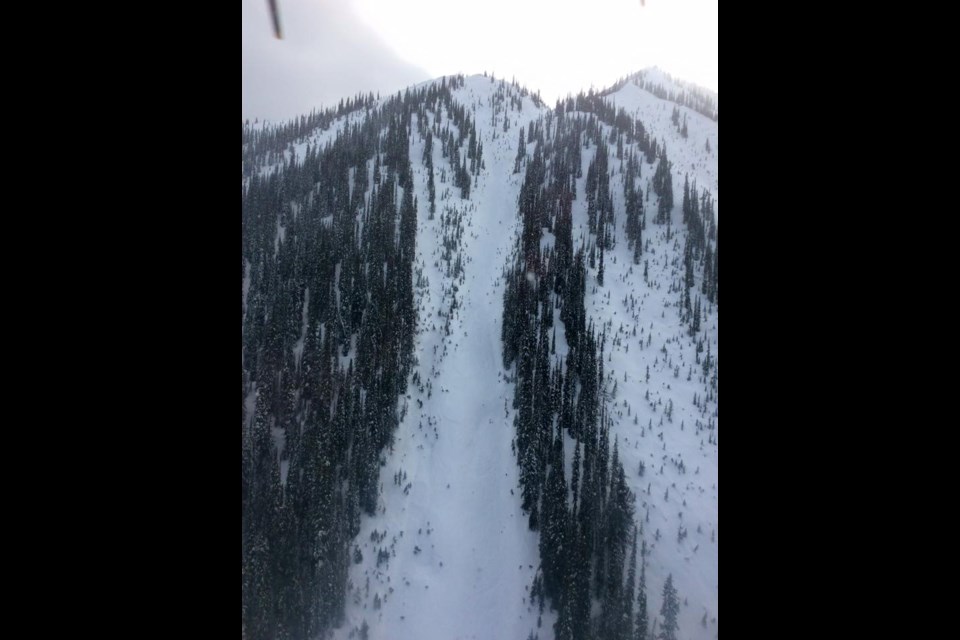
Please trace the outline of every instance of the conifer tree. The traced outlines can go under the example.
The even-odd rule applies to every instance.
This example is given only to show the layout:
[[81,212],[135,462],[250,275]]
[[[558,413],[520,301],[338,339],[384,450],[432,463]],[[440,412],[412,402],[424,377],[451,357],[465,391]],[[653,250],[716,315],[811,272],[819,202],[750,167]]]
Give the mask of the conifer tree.
[[677,593],[673,585],[672,574],[669,574],[663,589],[663,603],[661,609],[661,614],[663,621],[659,634],[658,640],[677,640],[679,605]]

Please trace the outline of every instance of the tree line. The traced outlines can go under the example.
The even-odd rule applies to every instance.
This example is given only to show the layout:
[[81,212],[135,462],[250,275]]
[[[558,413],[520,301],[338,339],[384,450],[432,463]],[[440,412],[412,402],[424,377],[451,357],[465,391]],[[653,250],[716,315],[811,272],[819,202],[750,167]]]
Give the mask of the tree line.
[[[413,289],[418,203],[414,195],[409,139],[418,132],[427,110],[437,110],[433,134],[466,166],[482,160],[479,144],[468,151],[471,129],[468,113],[452,99],[451,91],[463,82],[459,76],[376,103],[370,95],[283,125],[257,130],[244,126],[242,201],[242,638],[293,639],[317,637],[343,620],[352,539],[359,531],[361,513],[375,514],[379,495],[379,470],[400,418],[402,397],[414,364],[414,339],[417,321]],[[337,117],[356,109],[366,109],[364,118],[336,132],[325,145],[309,144],[298,157],[290,150]],[[448,114],[452,122],[440,128],[440,110]]]

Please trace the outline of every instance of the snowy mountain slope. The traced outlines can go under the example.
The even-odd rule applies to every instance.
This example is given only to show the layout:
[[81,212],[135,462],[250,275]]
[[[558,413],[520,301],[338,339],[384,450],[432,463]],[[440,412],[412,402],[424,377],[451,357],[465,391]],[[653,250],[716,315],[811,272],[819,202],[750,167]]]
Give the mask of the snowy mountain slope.
[[[500,306],[503,285],[499,275],[516,233],[516,201],[520,177],[512,175],[516,129],[543,113],[528,97],[494,79],[473,75],[454,94],[456,101],[471,110],[483,148],[486,168],[480,172],[467,201],[455,189],[439,182],[436,219],[426,219],[427,175],[422,164],[414,169],[420,210],[417,233],[417,264],[423,279],[416,292],[419,315],[416,374],[426,391],[411,387],[393,448],[381,471],[380,515],[364,519],[356,542],[364,558],[351,569],[346,623],[335,636],[347,638],[366,621],[370,638],[523,638],[537,623],[526,605],[528,588],[538,563],[537,533],[530,531],[520,506],[516,462],[512,450],[512,411],[505,407],[513,392],[501,373]],[[455,244],[454,256],[462,256],[463,272],[453,277],[444,259],[444,219],[461,218],[464,233]],[[498,95],[522,102],[521,110],[509,109],[510,130],[503,132],[504,104]],[[434,144],[434,166],[451,176],[453,169]],[[424,141],[414,140],[410,157],[422,156]],[[379,550],[388,549],[389,559],[378,563]]]
[[[718,616],[718,429],[715,369],[707,376],[701,367],[707,352],[699,353],[679,315],[679,283],[683,277],[684,231],[678,204],[672,213],[672,238],[667,238],[667,228],[649,223],[656,196],[650,197],[643,264],[634,265],[620,224],[617,246],[606,254],[605,286],[592,289],[588,294],[589,313],[596,323],[606,323],[609,345],[608,392],[615,407],[613,432],[620,439],[620,454],[637,500],[637,521],[642,521],[648,546],[647,569],[650,620],[660,612],[660,587],[671,572],[682,602],[680,629],[683,638],[713,638],[717,628],[711,621]],[[605,98],[640,120],[653,136],[664,141],[672,167],[674,192],[679,195],[686,173],[718,201],[718,124],[685,106],[678,109],[687,115],[688,138],[682,137],[670,119],[674,104],[653,95],[631,82]],[[705,316],[699,338],[709,344],[711,358],[718,358],[718,313],[715,306],[704,304]],[[622,183],[617,175],[610,181],[617,212],[623,211]],[[585,202],[575,203],[574,212],[581,234],[586,232]],[[644,189],[648,189],[653,166],[644,165]],[[663,411],[672,402],[672,421]],[[641,461],[645,467],[643,476],[638,475]],[[677,541],[682,526],[686,537]],[[705,151],[708,138],[712,151]],[[706,613],[707,627],[701,624]]]
[[[515,457],[504,445],[513,437],[511,410],[502,402],[514,393],[498,370],[501,282],[493,277],[504,265],[518,227],[515,211],[520,178],[511,172],[516,150],[511,134],[491,125],[490,94],[500,83],[471,76],[456,97],[472,107],[486,148],[493,151],[469,202],[450,195],[442,206],[463,212],[473,227],[458,247],[467,258],[450,337],[435,323],[422,328],[418,343],[421,377],[434,376],[441,395],[423,399],[424,406],[411,408],[397,435],[397,444],[380,477],[401,473],[400,483],[384,486],[382,517],[365,520],[358,542],[365,558],[350,574],[354,588],[364,592],[354,597],[345,630],[369,622],[371,637],[522,637],[536,627],[536,610],[523,605],[538,561],[536,533],[530,532],[520,505]],[[607,392],[615,409],[613,427],[637,502],[637,520],[644,520],[644,536],[648,541],[647,572],[650,619],[659,614],[662,584],[670,573],[683,600],[680,630],[689,638],[714,637],[710,621],[718,615],[717,447],[704,442],[708,420],[716,430],[715,402],[694,407],[692,397],[710,395],[709,386],[685,375],[698,356],[676,312],[671,282],[679,276],[681,217],[674,211],[672,240],[666,239],[666,229],[650,225],[646,258],[653,268],[645,281],[622,240],[608,255],[605,288],[588,287],[588,313],[598,326],[605,325],[611,342]],[[689,135],[684,139],[670,120],[674,104],[629,83],[606,98],[640,120],[654,137],[665,142],[676,186],[682,183],[685,170],[717,198],[717,124],[685,106]],[[421,318],[434,317],[449,305],[450,280],[427,260],[438,256],[443,234],[436,221],[422,221],[418,229],[418,260],[431,284],[419,300]],[[511,117],[515,128],[546,114],[527,100],[524,111]],[[716,312],[707,312],[706,331],[713,359],[717,357]],[[574,204],[575,236],[585,235],[586,205],[582,198]],[[374,551],[387,543],[396,555],[378,569]],[[617,209],[623,211],[622,184],[615,177],[610,183]],[[497,439],[473,437],[472,428],[497,429]],[[538,634],[551,638],[553,619],[548,613]],[[425,201],[425,175],[417,168],[420,202]],[[663,420],[663,406],[673,402],[673,423]],[[564,449],[570,466],[574,448],[572,439]],[[684,366],[684,379],[674,378],[673,367]],[[373,533],[388,536],[379,544],[370,539]],[[686,538],[676,541],[681,525],[686,527]],[[415,144],[412,156],[422,154],[422,144]],[[643,477],[637,473],[642,460],[647,468]],[[592,156],[584,153],[584,174]],[[567,351],[561,337],[558,354]],[[372,609],[379,594],[382,608]],[[637,324],[638,337],[627,334]],[[704,149],[709,138],[713,154]],[[707,629],[700,625],[707,612]]]
[[641,87],[658,91],[662,90],[672,95],[674,100],[687,103],[702,102],[700,103],[712,102],[714,111],[718,110],[719,99],[718,93],[695,84],[674,77],[657,67],[653,66],[639,71],[631,75],[628,79]]
[[[587,315],[603,347],[604,392],[610,423],[609,441],[616,442],[635,500],[635,518],[643,528],[649,616],[654,627],[661,622],[661,590],[669,575],[680,596],[680,637],[702,638],[715,637],[718,612],[717,482],[718,478],[717,416],[717,314],[710,282],[715,282],[716,220],[716,191],[687,185],[681,191],[686,165],[701,169],[700,177],[716,176],[716,161],[704,144],[701,150],[691,136],[716,136],[716,123],[691,110],[685,137],[681,132],[682,113],[675,105],[631,84],[607,96],[608,105],[626,97],[640,128],[612,110],[603,111],[589,95],[565,101],[555,118],[546,118],[545,129],[566,133],[547,139],[547,146],[565,147],[566,160],[558,153],[548,160],[546,184],[564,184],[573,177],[563,165],[569,158],[570,131],[583,142],[572,204],[572,241],[590,254],[585,301]],[[541,238],[541,256],[526,255],[524,262],[531,285],[542,278],[538,262],[561,259],[561,252],[553,253],[554,235],[545,225]],[[642,241],[632,247],[626,193],[638,182],[644,205]],[[655,194],[663,162],[669,162],[676,196],[673,208],[665,211]],[[529,210],[557,230],[564,223],[555,206],[563,209],[563,192],[553,205]],[[573,439],[565,438],[566,478],[572,477]],[[556,347],[557,358],[567,358],[565,340]],[[597,170],[608,175],[609,192],[602,179],[597,183]],[[552,303],[559,309],[562,301],[551,294]],[[631,158],[646,158],[638,168]],[[659,151],[650,151],[651,140],[656,141]],[[598,248],[604,236],[606,256]]]
[[[413,190],[417,199],[414,301],[418,316],[411,379],[398,407],[401,419],[388,448],[379,456],[379,492],[374,516],[363,515],[350,547],[345,617],[332,636],[379,638],[553,638],[555,617],[549,604],[540,619],[529,593],[540,566],[539,532],[531,531],[521,502],[513,403],[515,385],[502,360],[504,274],[515,254],[520,228],[517,203],[524,172],[515,173],[518,129],[555,117],[517,87],[483,76],[470,76],[452,94],[475,125],[483,160],[464,199],[456,183],[462,155],[454,163],[435,135],[430,156],[435,176],[436,212],[430,215],[424,131],[448,127],[460,135],[448,108],[436,102],[411,115],[409,143]],[[643,529],[648,607],[651,622],[660,615],[662,586],[671,574],[681,600],[679,638],[708,639],[717,636],[718,582],[717,308],[702,295],[701,331],[691,337],[689,313],[684,314],[681,295],[686,235],[680,203],[685,173],[712,196],[714,216],[718,208],[718,124],[691,108],[660,98],[631,80],[603,97],[643,124],[651,138],[663,143],[670,162],[675,198],[669,226],[652,223],[658,202],[650,183],[660,160],[642,163],[640,180],[646,214],[639,265],[625,233],[624,164],[610,153],[609,180],[616,220],[601,287],[596,267],[588,267],[585,303],[588,317],[605,339],[604,359],[606,410],[610,420],[610,447],[616,440],[635,503],[634,519]],[[340,138],[371,116],[368,104],[302,136],[259,168],[260,177]],[[582,149],[582,170],[572,207],[574,244],[593,244],[584,195],[588,170],[597,146]],[[303,329],[292,353],[299,367],[312,303],[308,290],[302,303]],[[675,92],[686,87],[653,69],[637,75]],[[275,255],[285,243],[290,219],[279,215],[273,241]],[[574,439],[565,436],[566,479],[572,478]],[[244,262],[243,307],[246,319],[252,269]],[[355,344],[338,358],[343,371],[356,364]],[[245,397],[247,422],[252,424],[256,384]],[[562,330],[556,334],[556,356],[565,357],[569,350]],[[671,119],[675,106],[688,124],[685,138]],[[280,481],[286,484],[290,461],[279,460]],[[555,236],[545,228],[540,246],[551,247]],[[276,442],[283,458],[283,431],[275,428]],[[527,143],[525,156],[530,158],[537,143]],[[626,142],[625,154],[637,149],[637,142]],[[363,195],[368,203],[374,192],[371,185]],[[694,291],[699,291],[702,275],[697,272]],[[290,205],[294,219],[301,205]],[[604,138],[612,128],[602,123]],[[371,160],[366,173],[376,175]]]
[[[696,180],[698,188],[707,188],[717,202],[714,213],[718,214],[718,123],[687,106],[679,106],[669,100],[659,98],[637,85],[638,81],[628,81],[623,87],[606,95],[604,99],[618,108],[623,108],[632,116],[641,120],[649,132],[657,139],[666,141],[668,155],[673,167],[674,185],[682,185],[685,173],[691,181]],[[686,115],[688,128],[687,138],[680,135],[677,127],[670,121],[674,107],[679,108],[681,125]],[[653,77],[662,82],[668,82],[667,77],[653,70]],[[710,151],[706,148],[709,141]]]

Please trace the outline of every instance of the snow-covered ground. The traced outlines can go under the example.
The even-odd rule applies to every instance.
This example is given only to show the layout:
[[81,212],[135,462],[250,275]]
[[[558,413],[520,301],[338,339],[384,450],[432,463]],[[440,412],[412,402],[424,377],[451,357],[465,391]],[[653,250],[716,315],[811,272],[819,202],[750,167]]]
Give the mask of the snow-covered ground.
[[[518,127],[541,114],[528,98],[522,110],[508,112],[513,123],[507,133],[502,132],[503,115],[491,126],[491,96],[501,84],[476,75],[455,92],[456,100],[473,111],[486,167],[474,183],[469,200],[462,200],[450,183],[451,169],[434,142],[437,201],[435,220],[428,220],[426,168],[414,160],[418,201],[417,265],[425,279],[417,290],[419,321],[416,373],[426,391],[411,383],[406,404],[406,414],[381,472],[380,515],[364,519],[356,541],[364,558],[351,569],[346,623],[335,636],[343,639],[367,621],[370,639],[525,638],[536,626],[537,609],[529,610],[528,590],[539,562],[537,533],[530,531],[521,509],[517,464],[511,445],[514,433],[510,400],[514,393],[502,370],[501,321],[503,286],[501,272],[517,232],[517,197],[522,174],[512,175]],[[461,214],[464,233],[459,242],[464,271],[457,279],[448,274],[443,255],[444,219]],[[410,158],[420,159],[424,142],[414,135]],[[451,316],[449,336],[445,329],[454,296],[457,307]],[[389,559],[378,564],[378,551],[388,551]],[[438,177],[445,167],[448,179],[445,185]]]
[[[634,81],[628,83],[605,99],[618,108],[624,108],[629,115],[642,121],[646,129],[656,140],[666,140],[668,157],[671,163],[674,182],[674,201],[678,208],[681,201],[684,175],[688,175],[691,183],[696,179],[698,189],[705,188],[711,192],[715,202],[715,213],[718,218],[718,123],[686,106],[678,106],[672,102],[661,99],[641,88]],[[684,86],[673,83],[659,70],[644,71],[645,80],[660,84],[670,91],[681,91]],[[688,137],[682,137],[670,118],[675,107],[679,109],[681,125],[686,115],[688,128]],[[644,175],[650,178],[654,172],[650,171]],[[710,152],[706,145],[709,140]]]
[[[521,111],[508,106],[509,131],[503,132],[503,105],[497,95],[516,90],[483,76],[470,76],[454,95],[476,122],[485,164],[466,201],[452,184],[453,173],[435,138],[436,215],[428,220],[427,172],[421,161],[423,145],[412,122],[411,153],[418,206],[416,297],[419,313],[415,375],[402,402],[404,415],[381,469],[378,515],[363,518],[356,543],[363,560],[351,565],[345,622],[333,636],[348,639],[366,622],[370,639],[525,639],[532,630],[543,640],[554,637],[549,607],[538,630],[536,608],[529,606],[529,588],[539,562],[537,537],[521,510],[517,463],[513,450],[512,384],[506,382],[501,358],[502,275],[518,231],[517,197],[523,174],[513,174],[518,129],[547,112],[525,97]],[[595,269],[588,275],[586,305],[596,327],[606,327],[605,370],[613,430],[636,503],[636,517],[648,546],[646,577],[650,620],[659,616],[663,583],[671,573],[681,601],[680,638],[697,640],[716,637],[718,609],[718,420],[712,369],[706,377],[697,359],[718,357],[718,312],[703,300],[706,315],[699,338],[706,342],[701,354],[679,319],[678,283],[682,281],[684,234],[680,211],[685,173],[712,193],[718,211],[718,123],[684,106],[689,136],[684,139],[670,120],[674,105],[630,83],[605,98],[638,119],[656,139],[665,141],[672,166],[675,207],[668,241],[665,228],[652,224],[657,197],[646,199],[647,222],[641,265],[633,265],[624,232],[624,206],[619,161],[611,157],[611,188],[617,216],[617,245],[606,254],[605,287],[597,287]],[[586,234],[586,203],[582,195],[574,204],[574,245]],[[324,143],[351,121],[364,116],[361,110],[311,137],[310,144]],[[442,257],[452,236],[450,220],[461,217],[463,233],[454,243],[449,263]],[[647,191],[656,166],[644,164],[639,185]],[[450,268],[459,252],[464,270],[458,275]],[[583,150],[584,176],[595,149]],[[307,141],[295,146],[298,156],[305,152]],[[559,331],[557,351],[566,349]],[[672,421],[664,415],[672,402]]]
[[[666,228],[651,223],[656,211],[656,196],[644,202],[648,217],[641,265],[634,265],[624,232],[622,177],[611,158],[612,177],[610,186],[617,213],[617,246],[606,254],[604,287],[597,287],[595,269],[587,284],[586,309],[598,327],[605,322],[607,339],[606,387],[613,404],[611,437],[619,440],[619,453],[636,499],[636,520],[643,525],[647,546],[647,587],[650,620],[660,615],[663,583],[671,572],[681,601],[680,638],[709,639],[717,635],[718,603],[718,425],[716,391],[711,391],[712,370],[705,378],[693,340],[679,318],[685,232],[681,212],[684,172],[712,193],[718,214],[718,123],[686,107],[679,107],[681,115],[687,113],[688,137],[684,139],[670,120],[674,105],[629,83],[606,99],[640,120],[655,139],[665,141],[672,168],[674,199],[670,241],[666,237]],[[718,311],[702,299],[707,315],[697,339],[705,339],[712,359],[718,358]],[[574,204],[574,239],[587,231],[586,203],[581,199]],[[646,191],[656,165],[643,164],[640,182]],[[584,153],[584,175],[593,155]],[[665,410],[672,401],[672,421],[665,417]],[[644,476],[638,475],[641,460],[645,464]],[[681,525],[687,534],[678,542]],[[704,613],[708,614],[706,628],[702,625]],[[708,138],[713,152],[705,151]],[[699,354],[701,364],[708,351]],[[696,273],[697,289],[702,278]],[[643,276],[646,261],[648,277]]]

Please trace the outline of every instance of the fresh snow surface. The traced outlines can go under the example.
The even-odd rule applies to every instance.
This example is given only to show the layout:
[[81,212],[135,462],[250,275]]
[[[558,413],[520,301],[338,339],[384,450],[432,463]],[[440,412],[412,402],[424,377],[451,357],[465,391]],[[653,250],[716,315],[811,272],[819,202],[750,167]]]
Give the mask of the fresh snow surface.
[[[528,97],[521,112],[510,110],[511,128],[504,134],[502,113],[492,128],[490,98],[501,84],[475,75],[454,93],[457,101],[473,110],[487,168],[473,184],[470,200],[462,200],[449,182],[452,172],[435,139],[434,156],[437,198],[435,220],[428,220],[427,172],[420,161],[424,143],[414,135],[411,152],[418,198],[417,265],[430,284],[417,289],[419,316],[416,370],[430,397],[411,382],[405,404],[406,413],[381,472],[380,515],[364,518],[356,540],[364,559],[351,567],[346,622],[334,635],[344,639],[366,619],[370,639],[464,639],[525,638],[536,626],[537,609],[529,607],[528,590],[539,562],[537,533],[529,530],[527,517],[521,510],[518,469],[511,445],[514,433],[512,409],[513,385],[505,382],[500,338],[503,286],[501,274],[518,230],[517,201],[522,174],[512,175],[518,124],[525,125],[540,114]],[[463,279],[447,277],[440,216],[449,208],[463,213],[464,235],[460,243],[464,264]],[[444,328],[453,295],[457,301],[448,337]],[[388,549],[390,560],[377,566],[377,549]],[[440,183],[440,171],[446,168],[448,183]],[[399,485],[392,479],[397,472],[405,474]],[[552,626],[553,619],[545,614],[543,624]],[[377,595],[382,603],[378,611],[373,605]]]
[[[641,121],[654,138],[665,141],[672,168],[674,203],[670,241],[666,237],[666,227],[653,224],[657,201],[655,194],[643,203],[648,216],[640,265],[633,265],[624,230],[623,182],[613,148],[609,164],[614,175],[609,183],[617,216],[616,247],[605,254],[605,287],[596,286],[596,270],[589,270],[586,300],[587,312],[597,326],[606,323],[605,376],[612,417],[611,440],[618,439],[620,457],[636,501],[635,520],[641,525],[648,548],[646,572],[649,620],[660,617],[663,584],[671,572],[680,601],[679,638],[698,640],[716,637],[718,626],[718,427],[716,390],[711,401],[705,401],[713,372],[705,378],[700,364],[696,363],[695,345],[679,319],[680,293],[671,289],[682,282],[685,231],[681,208],[685,173],[713,194],[716,217],[719,211],[717,177],[718,124],[687,107],[680,107],[681,120],[687,113],[688,139],[684,139],[670,120],[673,105],[630,83],[606,98]],[[712,360],[718,357],[718,312],[699,292],[703,274],[695,273],[695,292],[708,314],[697,337],[708,342]],[[574,204],[574,240],[587,232],[586,201],[580,197]],[[643,163],[640,182],[646,192],[657,165]],[[584,177],[593,152],[583,154]],[[673,401],[672,422],[665,417],[664,409]],[[687,536],[678,543],[678,530],[683,525]],[[712,153],[706,153],[705,138],[709,136]],[[641,460],[646,465],[643,477],[638,472]],[[578,183],[578,193],[583,193],[585,178]],[[643,277],[644,262],[648,262],[648,278]],[[707,628],[700,624],[707,613]],[[692,403],[697,393],[699,408]]]
[[[655,139],[666,141],[668,159],[672,164],[674,202],[678,210],[682,201],[684,174],[688,174],[691,184],[696,179],[698,191],[704,187],[713,195],[716,220],[719,216],[718,185],[718,123],[686,106],[679,106],[672,102],[657,97],[629,81],[624,87],[606,97],[607,101],[618,108],[623,108],[632,118],[640,118],[646,129]],[[675,106],[679,109],[681,126],[685,114],[687,118],[688,136],[685,140],[670,119]],[[645,172],[645,178],[652,178],[653,171]],[[706,141],[709,140],[711,152],[706,151]],[[666,86],[675,91],[678,87],[671,85]],[[644,171],[652,166],[644,164]],[[641,182],[646,190],[646,179]]]
[[643,83],[650,83],[661,86],[667,90],[676,93],[692,91],[696,91],[713,99],[714,103],[718,105],[718,93],[695,84],[683,81],[670,75],[656,66],[652,66],[642,70],[637,74]]
[[[537,533],[530,531],[521,508],[517,464],[513,450],[513,385],[504,379],[501,339],[503,276],[519,228],[517,197],[524,172],[513,174],[518,128],[547,113],[526,97],[521,111],[509,109],[510,129],[504,133],[502,111],[491,124],[492,103],[501,89],[501,80],[472,75],[454,97],[471,111],[482,143],[485,168],[473,183],[468,201],[451,185],[452,171],[435,138],[436,215],[428,221],[427,175],[414,117],[411,153],[418,208],[416,296],[419,312],[415,370],[423,387],[412,381],[400,405],[403,418],[381,466],[381,493],[376,517],[364,516],[355,542],[363,561],[350,567],[345,623],[333,633],[338,640],[346,640],[367,621],[370,639],[525,639],[532,630],[542,640],[552,639],[554,616],[547,605],[540,628],[527,594],[539,561]],[[684,235],[681,214],[684,172],[713,194],[718,212],[718,124],[686,107],[689,137],[682,138],[670,118],[674,106],[630,82],[605,98],[640,120],[656,139],[665,141],[672,168],[675,206],[669,241],[664,228],[652,223],[658,199],[652,194],[644,201],[647,217],[641,265],[633,265],[624,232],[624,206],[619,161],[611,147],[611,190],[617,217],[616,246],[605,255],[605,287],[597,287],[595,270],[588,270],[586,306],[595,327],[607,327],[604,360],[612,440],[616,439],[647,546],[646,578],[650,624],[660,617],[662,586],[671,573],[681,602],[679,638],[694,640],[715,638],[718,628],[718,429],[716,393],[696,360],[694,343],[680,322],[677,283],[682,282]],[[442,216],[463,215],[464,234],[457,247],[463,261],[463,274],[455,277],[443,258]],[[577,247],[586,233],[585,175],[596,148],[585,149],[574,209],[574,242]],[[293,147],[299,158],[310,145],[323,144],[365,115],[362,110],[336,120],[333,125]],[[706,338],[712,359],[718,358],[718,312],[701,299],[707,315],[698,338]],[[644,163],[639,184],[646,194],[656,166]],[[567,353],[561,325],[557,332],[557,354]],[[569,479],[573,444],[565,442]],[[390,560],[378,563],[378,550],[387,550]],[[663,415],[672,400],[672,423]],[[681,524],[688,536],[677,542]]]

